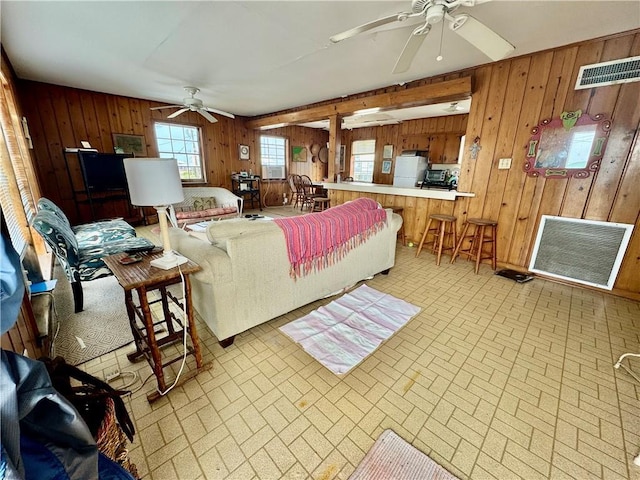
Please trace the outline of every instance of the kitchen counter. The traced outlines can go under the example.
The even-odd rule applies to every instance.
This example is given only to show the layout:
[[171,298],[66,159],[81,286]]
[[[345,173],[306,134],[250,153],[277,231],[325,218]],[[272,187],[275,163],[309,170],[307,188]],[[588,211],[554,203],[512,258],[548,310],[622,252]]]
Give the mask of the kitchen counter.
[[396,187],[392,185],[367,183],[363,182],[343,182],[339,183],[329,182],[322,182],[323,187],[329,190],[338,190],[401,196],[445,200],[456,200],[457,197],[474,197],[475,193],[463,192],[459,192],[455,190],[428,188],[421,189],[418,187]]

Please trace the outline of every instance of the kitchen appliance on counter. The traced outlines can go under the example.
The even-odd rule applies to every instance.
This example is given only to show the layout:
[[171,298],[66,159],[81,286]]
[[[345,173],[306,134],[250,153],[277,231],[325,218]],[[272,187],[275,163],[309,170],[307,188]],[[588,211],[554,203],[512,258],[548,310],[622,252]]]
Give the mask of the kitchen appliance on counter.
[[428,169],[428,162],[426,157],[422,156],[411,156],[402,154],[404,155],[396,156],[394,172],[393,186],[400,187],[416,187],[417,183],[423,180]]
[[457,175],[450,175],[448,170],[429,170],[425,172],[424,179],[421,183],[420,188],[445,188],[449,190],[457,188]]

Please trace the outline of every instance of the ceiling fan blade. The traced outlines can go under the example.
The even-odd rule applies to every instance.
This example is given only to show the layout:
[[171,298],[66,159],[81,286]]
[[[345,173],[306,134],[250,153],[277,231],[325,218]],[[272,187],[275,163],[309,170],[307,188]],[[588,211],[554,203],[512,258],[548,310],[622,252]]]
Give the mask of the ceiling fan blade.
[[396,74],[406,72],[409,68],[413,60],[424,40],[429,30],[427,28],[424,32],[417,34],[413,32],[406,43],[404,48],[391,73]]
[[330,41],[333,43],[337,43],[348,38],[350,38],[364,32],[390,23],[406,19],[411,14],[402,12],[396,14],[390,15],[353,28],[337,34],[330,37]]
[[199,109],[196,111],[210,122],[212,123],[216,123],[217,121],[218,120],[214,117],[204,109]]
[[166,117],[167,119],[171,119],[176,117],[189,110],[189,108],[181,108],[181,109],[174,112]]
[[219,110],[209,107],[204,107],[202,108],[208,112],[210,112],[214,113],[234,119],[235,117],[236,116],[232,114],[224,111]]
[[499,61],[515,50],[514,46],[488,27],[473,17],[467,14],[461,14],[454,17],[449,28],[459,35],[478,49],[494,61]]
[[164,106],[156,107],[151,107],[150,110],[160,110],[170,108],[183,107],[183,105],[168,105]]

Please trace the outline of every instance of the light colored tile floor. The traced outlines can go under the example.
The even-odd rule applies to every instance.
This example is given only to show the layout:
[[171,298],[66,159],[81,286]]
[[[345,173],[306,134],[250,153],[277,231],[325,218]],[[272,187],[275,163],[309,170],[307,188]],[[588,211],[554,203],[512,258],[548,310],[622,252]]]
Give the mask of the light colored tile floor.
[[[214,366],[150,406],[144,396],[155,388],[153,379],[126,401],[138,430],[130,453],[144,479],[347,478],[382,431],[388,427],[462,479],[570,478],[587,479],[640,478],[640,470],[631,460],[640,450],[640,386],[625,371],[612,368],[619,355],[627,351],[640,352],[640,302],[537,279],[524,285],[496,276],[485,264],[475,276],[471,263],[460,261],[435,267],[434,257],[426,251],[414,259],[415,248],[398,246],[397,263],[388,276],[378,275],[366,284],[423,307],[420,314],[343,379],[333,375],[278,331],[278,327],[305,314],[330,300],[318,301],[237,336],[234,345],[223,350],[202,322],[198,326],[205,359]],[[130,345],[84,365],[91,373],[99,375],[116,360],[122,370],[136,370],[144,380],[152,370],[144,361],[131,365],[125,355],[133,349]],[[194,368],[190,357],[186,368]]]

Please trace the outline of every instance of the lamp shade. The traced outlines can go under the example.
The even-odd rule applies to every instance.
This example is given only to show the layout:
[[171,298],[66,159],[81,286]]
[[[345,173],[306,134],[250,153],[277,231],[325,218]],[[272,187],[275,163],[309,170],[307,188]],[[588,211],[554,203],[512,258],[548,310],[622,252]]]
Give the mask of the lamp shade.
[[181,202],[184,198],[177,160],[173,158],[127,158],[123,161],[132,205],[140,206],[157,206],[168,205]]

